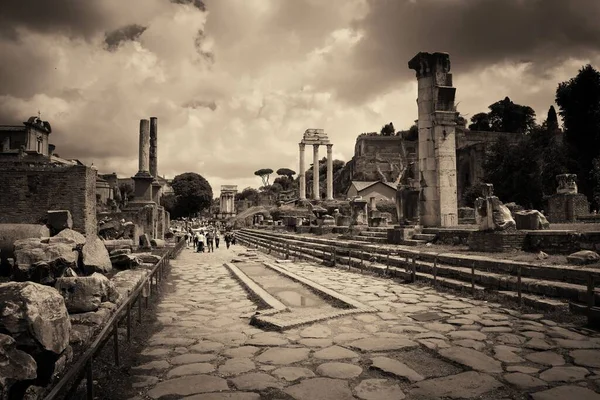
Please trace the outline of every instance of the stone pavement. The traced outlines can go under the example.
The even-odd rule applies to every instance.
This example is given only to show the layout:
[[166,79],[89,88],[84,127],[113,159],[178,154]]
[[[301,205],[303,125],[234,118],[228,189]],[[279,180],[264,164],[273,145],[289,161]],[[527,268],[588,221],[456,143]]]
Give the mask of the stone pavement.
[[223,399],[370,400],[463,398],[468,399],[600,400],[600,334],[579,333],[544,319],[542,315],[521,315],[498,305],[437,292],[429,287],[419,288],[376,277],[303,263],[280,264],[290,271],[377,308],[380,312],[342,317],[282,332],[265,332],[249,325],[249,316],[257,308],[223,265],[245,249],[241,245],[208,254],[196,254],[186,249],[173,263],[167,292],[158,307],[159,331],[154,334],[138,357],[139,364],[131,367],[132,393],[139,393],[134,399],[192,399],[215,400]]

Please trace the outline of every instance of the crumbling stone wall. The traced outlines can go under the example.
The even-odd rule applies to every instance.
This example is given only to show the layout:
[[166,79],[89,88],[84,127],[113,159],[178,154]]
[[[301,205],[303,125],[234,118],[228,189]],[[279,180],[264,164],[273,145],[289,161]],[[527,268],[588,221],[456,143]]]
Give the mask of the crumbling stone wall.
[[589,215],[589,203],[585,195],[581,194],[557,194],[552,196],[548,200],[548,219],[550,223],[569,222],[575,222],[578,216]]
[[0,163],[0,185],[3,189],[0,198],[0,223],[36,224],[45,222],[48,210],[70,210],[73,220],[73,229],[84,234],[95,234],[97,228],[96,211],[96,171],[86,166],[76,165],[72,166],[45,164],[30,164],[20,162],[16,163]]

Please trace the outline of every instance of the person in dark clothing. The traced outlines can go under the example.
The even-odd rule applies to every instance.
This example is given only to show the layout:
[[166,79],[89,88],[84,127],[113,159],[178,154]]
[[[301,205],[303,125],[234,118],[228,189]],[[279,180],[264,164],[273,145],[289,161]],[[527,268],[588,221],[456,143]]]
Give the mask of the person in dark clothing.
[[226,244],[227,249],[229,249],[231,242],[231,236],[229,232],[227,232],[226,234],[225,232],[225,237],[224,237]]
[[232,233],[231,236],[231,244],[234,245],[236,244],[236,240],[235,233]]
[[218,230],[216,230],[214,234],[215,247],[218,249],[219,247],[220,238],[220,234]]

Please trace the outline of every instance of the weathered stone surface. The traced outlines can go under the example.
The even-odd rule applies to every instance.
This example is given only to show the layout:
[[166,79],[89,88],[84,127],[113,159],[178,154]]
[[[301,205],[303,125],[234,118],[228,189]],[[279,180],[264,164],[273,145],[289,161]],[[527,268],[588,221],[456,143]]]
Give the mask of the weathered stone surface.
[[263,373],[258,372],[256,373],[251,373],[239,376],[231,379],[236,388],[242,390],[264,390],[270,388],[281,388],[283,385],[275,378],[270,375]]
[[13,272],[15,280],[21,281],[30,280],[38,283],[47,284],[53,284],[56,278],[62,276],[66,268],[76,268],[79,254],[74,248],[75,244],[71,241],[68,243],[43,243],[41,239],[24,239],[15,241],[14,252],[16,267]]
[[595,263],[600,261],[600,255],[594,251],[588,250],[582,250],[571,254],[567,257],[567,261],[573,264],[578,265],[583,265]]
[[33,240],[48,237],[50,236],[50,232],[47,226],[35,224],[8,224],[0,223],[0,253],[3,260],[10,258],[14,258],[14,243],[18,240],[33,238]]
[[111,266],[121,269],[128,269],[133,268],[142,264],[142,261],[137,257],[130,254],[120,254],[118,255],[110,256]]
[[452,347],[450,348],[438,350],[438,352],[441,356],[451,360],[470,367],[477,371],[492,373],[499,373],[503,371],[502,368],[501,363],[486,355],[478,351],[469,348],[459,347]]
[[539,387],[543,387],[547,386],[547,383],[537,378],[531,376],[524,373],[517,372],[515,373],[505,374],[504,379],[511,384],[521,389],[529,389]]
[[95,272],[106,273],[110,272],[112,269],[112,265],[109,254],[102,240],[96,236],[92,235],[86,239],[86,241],[81,250],[82,256],[82,268],[86,274],[91,274]]
[[359,355],[355,352],[344,348],[339,346],[333,346],[318,351],[313,354],[314,358],[325,360],[332,360],[352,358],[359,357]]
[[526,359],[535,363],[550,366],[560,366],[565,364],[564,358],[560,355],[556,353],[549,351],[544,352],[536,352],[528,354],[524,356]]
[[223,375],[235,375],[251,371],[251,370],[255,369],[255,364],[251,359],[247,358],[233,358],[227,360],[224,364],[219,367],[219,373]]
[[229,389],[225,379],[209,375],[193,375],[172,379],[160,382],[146,394],[153,399],[158,399],[163,396],[188,396],[193,394],[226,391]]
[[239,347],[225,350],[223,354],[229,357],[236,358],[240,357],[241,358],[245,358],[252,357],[259,349],[258,347],[250,346],[241,346],[243,347]]
[[209,363],[192,363],[179,366],[169,371],[167,375],[168,379],[181,376],[191,375],[204,374],[214,372],[215,369],[213,365]]
[[547,390],[531,394],[532,400],[564,400],[568,399],[587,400],[600,400],[600,394],[596,393],[589,389],[577,386],[560,386]]
[[53,288],[30,282],[9,282],[0,285],[0,330],[9,333],[16,341],[18,346],[31,347],[41,350],[47,350],[59,355],[68,346],[71,327],[71,323],[67,311],[63,297]]
[[154,264],[158,263],[161,259],[162,257],[158,255],[154,255],[150,253],[137,253],[134,255],[144,263]]
[[450,332],[449,331],[448,336],[453,339],[462,339],[481,340],[485,340],[487,337],[484,333],[476,331],[453,331],[455,332]]
[[494,347],[495,357],[497,360],[507,363],[518,363],[526,361],[514,352],[520,350],[518,349],[507,346],[499,345]]
[[73,225],[73,222],[71,214],[69,210],[49,210],[47,213],[47,224],[52,228],[54,232],[59,232],[65,229],[72,229]]
[[415,342],[406,338],[369,338],[367,339],[361,339],[351,342],[348,346],[364,351],[390,351],[397,350],[409,347],[415,347],[419,345]]
[[331,337],[332,333],[331,329],[325,326],[320,326],[317,325],[306,328],[300,332],[300,336],[304,338],[326,338]]
[[292,364],[303,360],[307,359],[310,351],[309,349],[299,348],[270,348],[263,353],[256,357],[256,361],[267,364],[286,365]]
[[90,276],[84,277],[70,277],[58,278],[54,288],[64,297],[67,310],[71,313],[78,313],[83,312],[96,311],[102,302],[108,301],[114,303],[118,303],[121,296],[112,282],[102,274],[94,273]]
[[509,345],[519,345],[524,343],[527,339],[524,337],[519,335],[507,333],[502,334],[498,335],[497,340],[502,343]]
[[285,389],[285,392],[296,400],[313,400],[317,399],[322,400],[351,400],[355,399],[350,390],[346,381],[337,379],[321,378],[312,378],[304,381],[296,385],[291,386]]
[[8,335],[0,334],[0,396],[3,390],[7,392],[14,382],[22,381],[37,378],[37,365],[34,359],[28,354],[16,348],[16,341]]
[[84,245],[86,241],[86,240],[85,236],[78,232],[74,230],[70,229],[65,229],[61,231],[61,232],[54,236],[54,238],[61,238],[70,239],[74,241],[76,245],[80,247]]
[[479,373],[474,371],[470,371],[459,374],[440,378],[426,380],[418,383],[416,389],[411,391],[411,395],[423,396],[427,398],[436,399],[447,397],[454,399],[473,398],[477,398],[490,391],[502,387],[502,384],[487,374]]
[[409,367],[405,364],[399,361],[385,357],[376,357],[371,360],[372,364],[371,368],[377,369],[382,371],[388,374],[392,374],[400,378],[404,378],[412,382],[416,382],[420,381],[424,379],[424,377]]
[[564,366],[560,367],[554,367],[549,369],[545,371],[540,374],[540,378],[545,381],[552,382],[571,382],[578,381],[584,379],[587,374],[589,374],[588,370],[582,367],[568,366]]
[[570,356],[574,358],[574,363],[582,366],[596,368],[600,368],[600,350],[574,350],[569,353]]
[[153,361],[132,367],[133,370],[142,370],[146,371],[157,370],[164,370],[169,368],[170,366],[168,362],[164,360],[156,360],[158,361]]
[[[182,354],[175,357],[170,360],[171,364],[176,365],[188,364],[197,363],[202,363],[210,361],[216,359],[216,355],[212,354],[198,354],[191,353],[187,354]],[[164,355],[170,351],[166,349],[161,349],[160,348],[161,352],[154,355]],[[153,355],[152,353],[147,355]]]
[[151,239],[150,242],[151,246],[155,248],[163,248],[166,246],[166,242],[164,240],[160,239]]
[[272,371],[272,375],[285,380],[291,382],[301,379],[315,377],[314,373],[310,370],[306,368],[296,367],[282,367]]
[[518,365],[514,365],[512,366],[507,366],[506,369],[507,372],[520,372],[526,374],[534,374],[540,371],[540,368],[526,366]]
[[330,362],[322,364],[317,367],[316,372],[321,375],[333,378],[346,379],[351,379],[359,376],[362,372],[362,368],[356,365],[346,363],[334,362]]
[[307,339],[302,339],[297,342],[300,344],[309,347],[318,347],[322,348],[329,347],[333,345],[333,340],[329,338],[318,339],[316,338],[305,338]]
[[246,344],[254,346],[279,346],[287,344],[289,342],[284,337],[265,334],[266,333],[260,333],[255,335],[250,339],[248,340]]
[[261,398],[258,393],[246,392],[230,392],[228,393],[207,393],[186,397],[185,396],[185,400],[260,400]]
[[[456,340],[452,342],[452,344],[457,345],[464,347],[468,347],[479,351],[483,350],[486,346],[484,342],[471,339],[464,339],[460,340]],[[450,347],[449,345],[446,347]]]
[[133,389],[134,388],[144,388],[156,384],[159,380],[157,377],[144,375],[134,375],[133,377],[134,381],[132,384]]
[[363,381],[355,387],[356,396],[364,400],[401,400],[405,398],[405,395],[397,384],[384,379],[368,379]]
[[526,342],[524,346],[531,349],[540,350],[548,350],[556,347],[547,341],[539,338],[533,338]]

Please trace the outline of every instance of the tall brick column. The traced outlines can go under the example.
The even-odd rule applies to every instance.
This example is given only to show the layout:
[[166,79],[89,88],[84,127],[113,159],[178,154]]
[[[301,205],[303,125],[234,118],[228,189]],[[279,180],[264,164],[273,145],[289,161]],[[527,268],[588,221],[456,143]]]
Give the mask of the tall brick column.
[[450,72],[450,61],[448,53],[427,53],[421,52],[408,62],[408,67],[416,71],[418,82],[418,160],[422,194],[420,202],[421,225],[428,227],[448,227],[458,225],[456,163],[455,130],[457,115],[454,103],[456,89],[452,85],[452,76]]

